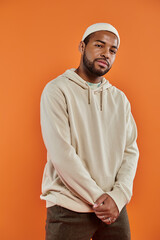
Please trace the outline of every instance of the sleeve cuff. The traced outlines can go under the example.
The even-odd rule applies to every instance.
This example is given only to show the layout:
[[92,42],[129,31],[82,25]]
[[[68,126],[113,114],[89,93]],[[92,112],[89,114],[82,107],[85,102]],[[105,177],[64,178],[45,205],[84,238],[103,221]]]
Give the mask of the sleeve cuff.
[[122,209],[128,202],[127,198],[126,197],[122,191],[120,189],[116,188],[111,191],[109,192],[106,192],[114,201],[116,204],[118,208],[119,212],[120,213]]

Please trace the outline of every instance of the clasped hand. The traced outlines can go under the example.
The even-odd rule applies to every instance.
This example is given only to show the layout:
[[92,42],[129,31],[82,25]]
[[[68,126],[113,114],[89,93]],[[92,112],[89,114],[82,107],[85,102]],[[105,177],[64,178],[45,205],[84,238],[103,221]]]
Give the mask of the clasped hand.
[[94,204],[93,207],[93,209],[97,217],[103,221],[104,223],[109,224],[110,224],[116,221],[116,220],[119,215],[119,211],[117,206],[113,199],[108,195],[106,194],[104,194],[100,196]]

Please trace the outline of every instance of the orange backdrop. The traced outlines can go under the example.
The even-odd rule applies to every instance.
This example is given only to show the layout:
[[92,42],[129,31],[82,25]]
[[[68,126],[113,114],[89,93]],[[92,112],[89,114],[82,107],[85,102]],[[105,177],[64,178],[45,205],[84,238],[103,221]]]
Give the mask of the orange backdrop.
[[40,126],[39,109],[40,95],[46,83],[69,68],[78,66],[80,57],[78,50],[78,44],[87,26],[96,22],[108,22],[114,25],[120,33],[121,43],[117,58],[112,69],[106,77],[113,84],[125,92],[132,105],[132,111],[138,127],[138,143],[140,150],[140,156],[138,168],[134,184],[134,195],[128,207],[131,226],[132,240],[160,240],[160,232],[159,208],[160,200],[159,172],[160,164],[159,136],[160,124],[160,111],[159,96],[160,82],[159,78],[160,34],[159,30],[160,20],[160,0],[154,0],[117,0],[113,1],[103,0],[84,0],[78,1],[70,0],[66,1],[62,0],[55,1],[51,0],[23,0],[15,1],[0,1],[0,69],[1,80],[0,97],[1,120],[0,125],[1,162],[0,167],[0,240],[32,240],[44,240],[46,211],[45,202],[40,200],[42,174],[46,160],[46,152],[41,135]]

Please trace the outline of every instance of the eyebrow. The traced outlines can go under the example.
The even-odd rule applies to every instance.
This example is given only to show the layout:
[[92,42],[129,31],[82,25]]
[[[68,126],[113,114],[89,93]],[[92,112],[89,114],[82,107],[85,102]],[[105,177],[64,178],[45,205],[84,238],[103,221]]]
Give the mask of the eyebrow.
[[[105,44],[107,43],[101,40],[96,40],[94,41],[99,42],[103,44]],[[116,49],[118,49],[117,46],[113,46],[115,45],[111,46]]]

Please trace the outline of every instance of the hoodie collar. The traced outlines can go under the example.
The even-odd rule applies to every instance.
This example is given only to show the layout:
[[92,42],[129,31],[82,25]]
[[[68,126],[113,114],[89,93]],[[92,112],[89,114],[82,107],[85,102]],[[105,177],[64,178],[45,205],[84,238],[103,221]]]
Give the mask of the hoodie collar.
[[104,90],[107,90],[111,85],[108,80],[106,80],[103,76],[101,84],[98,88],[94,89],[91,89],[91,88],[84,79],[83,79],[74,71],[77,69],[73,68],[68,70],[64,73],[64,76],[68,78],[69,80],[73,81],[77,84],[84,89],[88,90],[88,104],[91,104],[92,95],[92,91],[95,92],[100,92],[100,108],[101,112],[103,108],[104,94]]

